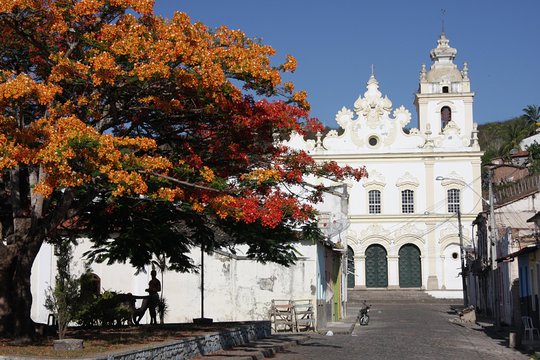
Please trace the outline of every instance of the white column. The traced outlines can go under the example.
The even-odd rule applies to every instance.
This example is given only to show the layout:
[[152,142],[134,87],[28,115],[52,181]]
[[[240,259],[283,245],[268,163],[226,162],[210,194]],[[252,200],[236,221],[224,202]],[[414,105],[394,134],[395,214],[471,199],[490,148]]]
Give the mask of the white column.
[[443,253],[440,257],[441,267],[441,273],[442,271],[441,278],[441,290],[446,290],[447,286],[446,285],[446,269],[445,256]]
[[355,269],[355,287],[359,287],[364,288],[366,287],[365,270],[365,255],[355,255],[354,257]]
[[399,256],[395,255],[389,255],[387,256],[388,268],[388,288],[399,288]]

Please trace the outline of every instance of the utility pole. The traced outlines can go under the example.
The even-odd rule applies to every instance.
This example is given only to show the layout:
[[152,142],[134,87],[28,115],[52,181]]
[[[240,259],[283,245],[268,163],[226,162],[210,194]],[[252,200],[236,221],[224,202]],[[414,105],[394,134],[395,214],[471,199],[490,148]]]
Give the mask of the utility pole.
[[489,179],[489,205],[490,215],[489,213],[491,231],[490,232],[490,238],[491,260],[492,270],[497,270],[497,264],[496,260],[497,256],[497,251],[496,246],[497,236],[496,231],[497,233],[496,224],[494,210],[494,198],[492,180],[492,170],[490,169],[488,173]]
[[489,216],[490,220],[490,239],[491,261],[491,269],[493,282],[494,298],[494,306],[495,324],[498,328],[500,325],[500,319],[499,296],[498,275],[496,257],[497,259],[497,245],[498,235],[496,225],[494,209],[494,197],[492,181],[492,171],[490,168],[488,172],[489,180],[489,207],[490,212]]
[[461,267],[461,271],[462,283],[463,295],[464,305],[466,308],[469,304],[468,303],[468,293],[467,288],[466,273],[464,261],[465,256],[463,240],[462,227],[461,216],[461,212],[459,208],[458,209],[457,213],[458,223],[458,231],[460,243],[460,249]]

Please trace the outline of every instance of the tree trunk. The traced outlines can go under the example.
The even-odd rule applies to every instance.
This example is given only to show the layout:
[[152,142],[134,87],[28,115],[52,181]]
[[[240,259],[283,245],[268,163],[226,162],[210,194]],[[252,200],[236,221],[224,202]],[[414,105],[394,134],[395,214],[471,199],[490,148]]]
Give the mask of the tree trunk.
[[42,240],[34,238],[31,242],[25,241],[25,246],[20,246],[20,243],[6,246],[0,252],[0,289],[3,289],[0,293],[0,336],[4,337],[15,338],[19,340],[33,340],[35,333],[34,323],[31,317],[32,296],[31,291],[31,271],[33,262],[42,244]]
[[[57,229],[69,216],[74,199],[74,190],[65,190],[56,194],[55,200],[46,199],[41,195],[33,191],[35,184],[46,177],[46,173],[41,168],[33,166],[17,166],[9,171],[9,181],[0,178],[0,195],[5,195],[1,198],[7,201],[2,208],[0,214],[0,236],[0,337],[8,337],[23,340],[30,340],[34,338],[35,333],[34,323],[31,318],[32,295],[31,290],[31,272],[32,266],[44,240],[51,237]],[[88,192],[81,204],[88,204],[94,196],[93,192]]]

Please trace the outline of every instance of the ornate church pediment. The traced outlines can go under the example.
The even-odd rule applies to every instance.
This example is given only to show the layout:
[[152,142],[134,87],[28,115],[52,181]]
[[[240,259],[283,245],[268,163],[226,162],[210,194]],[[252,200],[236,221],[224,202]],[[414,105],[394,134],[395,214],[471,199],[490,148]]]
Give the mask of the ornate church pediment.
[[446,227],[442,228],[440,232],[439,243],[441,243],[445,238],[452,237],[457,237],[459,234],[458,230],[455,225],[447,225]]
[[462,188],[464,187],[466,183],[461,175],[454,171],[452,171],[447,175],[443,176],[443,178],[441,182],[442,185],[446,187],[450,186]]
[[348,245],[358,245],[359,243],[359,237],[357,232],[353,230],[349,229],[348,229],[346,237]]
[[351,125],[353,121],[354,113],[350,110],[345,107],[341,107],[343,108],[336,114],[336,121],[341,128],[346,129]]
[[419,185],[419,180],[408,172],[406,172],[402,177],[398,178],[396,182],[396,186],[399,188],[400,187],[408,186],[413,187],[418,187]]
[[[457,227],[457,224],[453,225],[449,224],[449,225],[442,229],[439,234],[439,243],[443,248],[447,246],[452,243],[460,242],[459,235],[459,231]],[[467,246],[471,244],[471,238],[464,233],[462,233],[462,237],[463,245]]]
[[297,132],[293,131],[290,136],[289,140],[283,141],[283,144],[293,149],[303,150],[308,151],[310,151],[314,149],[316,144],[314,140],[311,139],[305,140],[303,136]]
[[378,82],[372,74],[367,84],[367,90],[364,94],[364,97],[360,97],[354,102],[355,111],[365,122],[368,129],[375,129],[389,121],[389,114],[392,109],[392,103],[387,96],[382,97],[382,93],[379,91]]
[[424,232],[415,225],[411,223],[408,223],[396,231],[395,230],[395,235],[396,239],[403,238],[401,237],[411,236],[417,238],[423,238]]
[[367,83],[366,90],[354,103],[354,111],[344,107],[338,111],[335,118],[338,125],[345,131],[339,136],[337,131],[331,130],[322,141],[322,146],[325,150],[341,152],[356,151],[362,148],[366,151],[375,151],[385,148],[390,148],[395,146],[408,148],[415,149],[416,139],[411,139],[419,136],[414,132],[407,134],[402,129],[411,122],[411,114],[405,107],[401,106],[393,111],[391,100],[380,92],[378,82],[372,73]]
[[443,134],[446,135],[459,135],[460,133],[460,129],[456,122],[450,120],[443,130]]
[[386,185],[386,181],[383,175],[377,171],[375,170],[370,170],[368,179],[363,184],[364,188],[375,187],[383,187]]
[[387,238],[388,232],[387,230],[383,228],[380,224],[372,224],[369,226],[364,230],[360,233],[360,238],[364,240],[370,237],[376,236],[379,237]]
[[393,115],[396,120],[400,125],[402,128],[409,124],[411,120],[411,115],[410,111],[406,109],[402,104],[400,107],[396,109],[393,113]]
[[465,136],[461,136],[461,130],[458,125],[454,121],[450,121],[445,127],[440,135],[435,139],[435,144],[437,147],[448,148],[452,147],[461,148],[469,145],[470,139]]

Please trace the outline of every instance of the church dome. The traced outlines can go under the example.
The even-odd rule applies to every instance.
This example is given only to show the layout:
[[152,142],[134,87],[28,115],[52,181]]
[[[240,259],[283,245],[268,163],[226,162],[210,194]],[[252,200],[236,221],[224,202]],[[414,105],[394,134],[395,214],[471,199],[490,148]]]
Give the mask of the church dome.
[[458,70],[456,65],[452,64],[452,66],[446,67],[440,67],[431,69],[427,74],[427,81],[435,83],[448,82],[459,82],[463,80],[462,73]]
[[437,47],[431,50],[430,55],[432,61],[434,61],[426,75],[426,80],[433,83],[450,82],[460,82],[464,80],[461,72],[453,62],[454,59],[457,53],[456,49],[449,46],[449,42],[444,32],[442,32],[437,42],[438,43]]

